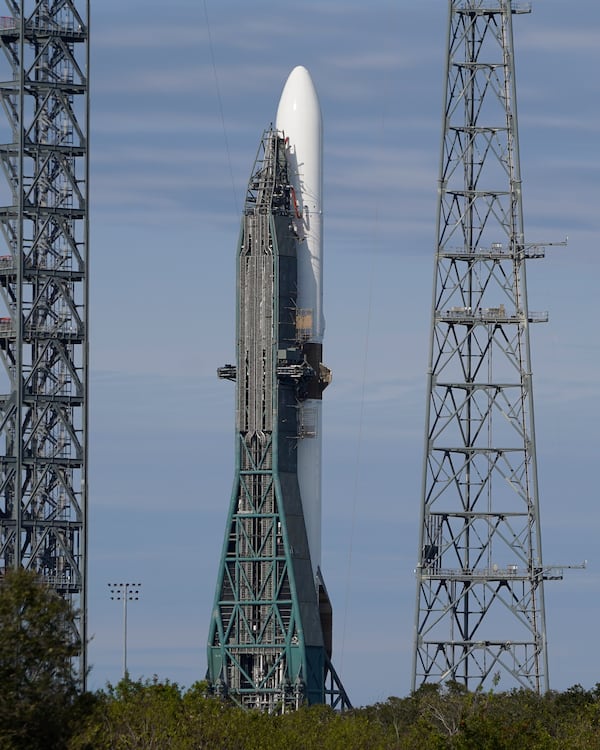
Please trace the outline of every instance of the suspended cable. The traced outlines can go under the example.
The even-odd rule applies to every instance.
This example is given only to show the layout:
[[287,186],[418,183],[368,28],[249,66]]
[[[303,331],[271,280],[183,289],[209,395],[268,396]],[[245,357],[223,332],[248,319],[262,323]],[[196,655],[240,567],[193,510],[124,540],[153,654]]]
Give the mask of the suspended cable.
[[[380,229],[379,198],[375,208],[372,250],[370,256],[370,263],[368,287],[366,323],[359,417],[356,451],[356,457],[354,465],[354,482],[352,502],[351,519],[343,617],[340,662],[340,672],[343,671],[347,623],[350,599],[350,584],[352,572],[354,539],[355,531],[359,484],[363,447],[363,436],[367,379],[369,355],[374,279],[374,250],[379,245]],[[386,145],[384,134],[386,113],[384,110],[382,117],[377,149],[379,153],[383,153]],[[389,92],[383,98],[384,103],[392,100]],[[390,76],[388,80],[388,88],[394,78]]]
[[[371,323],[373,288],[374,266],[374,253],[371,253],[367,302],[367,313],[363,362],[359,418],[357,438],[353,493],[350,531],[343,618],[342,629],[342,638],[340,660],[340,672],[343,672],[347,618],[349,607],[349,597],[353,555],[353,550],[358,494],[358,489],[363,442],[363,432],[368,361]],[[375,218],[377,236],[378,230],[379,212],[377,206]]]
[[231,182],[234,205],[234,213],[237,217],[240,211],[238,203],[229,145],[227,133],[222,100],[215,57],[210,24],[208,13],[206,0],[203,1],[208,41],[211,60],[219,109],[228,164]]

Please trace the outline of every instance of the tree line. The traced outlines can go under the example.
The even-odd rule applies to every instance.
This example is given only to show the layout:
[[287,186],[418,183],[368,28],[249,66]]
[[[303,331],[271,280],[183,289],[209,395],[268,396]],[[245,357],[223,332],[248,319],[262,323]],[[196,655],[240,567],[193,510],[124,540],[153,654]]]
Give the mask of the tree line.
[[551,691],[542,696],[527,690],[469,692],[457,683],[424,686],[408,697],[390,697],[384,702],[339,713],[325,706],[314,706],[283,714],[269,714],[245,710],[209,695],[202,681],[186,689],[170,681],[125,679],[96,692],[81,694],[72,665],[76,646],[72,642],[72,614],[67,603],[39,581],[33,573],[17,570],[8,572],[0,581],[0,750],[505,750],[579,750],[600,748],[600,684],[588,691],[577,685],[564,692]]
[[95,703],[71,738],[68,748],[75,750],[122,750],[133,748],[148,750],[577,750],[600,748],[600,685],[588,692],[578,685],[562,693],[551,692],[543,696],[524,690],[497,693],[469,692],[456,683],[445,686],[428,685],[406,698],[390,697],[387,701],[340,714],[325,706],[315,706],[280,715],[248,711],[206,695],[205,685],[200,682],[185,692],[175,684],[156,681],[124,681],[95,695]]

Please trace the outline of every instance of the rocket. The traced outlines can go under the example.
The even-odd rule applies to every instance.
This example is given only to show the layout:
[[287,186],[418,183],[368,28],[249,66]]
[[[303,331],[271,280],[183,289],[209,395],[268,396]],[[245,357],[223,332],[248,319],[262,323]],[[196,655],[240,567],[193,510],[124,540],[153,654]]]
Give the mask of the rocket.
[[349,699],[332,665],[332,609],[321,571],[321,508],[322,394],[332,375],[322,361],[323,334],[322,131],[321,111],[315,87],[306,68],[298,66],[289,75],[279,101],[275,126],[264,131],[248,184],[237,250],[237,362],[217,369],[219,377],[236,382],[236,448],[235,471],[208,640],[208,682],[216,695],[226,695],[243,707],[275,711],[326,702],[335,707],[350,707]]
[[276,129],[284,135],[290,180],[293,190],[294,229],[298,237],[297,325],[307,360],[317,375],[306,399],[299,406],[300,439],[298,443],[298,477],[313,570],[316,581],[321,563],[321,515],[322,441],[322,391],[331,380],[331,373],[322,363],[322,348],[325,325],[323,314],[323,216],[322,201],[323,185],[322,162],[322,117],[317,93],[308,70],[302,66],[297,66],[291,72],[284,86],[277,110]]

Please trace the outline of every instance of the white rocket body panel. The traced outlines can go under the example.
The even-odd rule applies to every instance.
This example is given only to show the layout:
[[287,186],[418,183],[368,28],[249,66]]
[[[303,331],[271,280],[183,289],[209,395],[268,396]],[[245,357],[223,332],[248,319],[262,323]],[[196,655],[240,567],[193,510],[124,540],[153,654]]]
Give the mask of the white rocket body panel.
[[276,128],[283,133],[288,142],[288,164],[296,198],[296,227],[301,241],[298,256],[298,308],[313,311],[312,332],[308,340],[322,343],[324,324],[322,309],[322,261],[323,253],[322,230],[322,123],[320,107],[315,88],[307,69],[299,65],[290,73],[283,90],[277,111]]
[[303,509],[315,584],[317,585],[317,571],[321,566],[322,532],[321,534],[322,516],[322,443],[321,438],[322,416],[322,400],[307,399],[300,407],[300,420],[309,424],[313,432],[311,436],[306,435],[298,440],[297,456],[298,480]]
[[[301,65],[292,70],[283,89],[276,116],[276,128],[283,133],[288,142],[287,156],[290,177],[294,191],[295,228],[298,235],[298,278],[297,301],[298,314],[302,317],[304,341],[322,344],[324,332],[322,277],[323,273],[322,194],[322,120],[319,100],[309,72]],[[321,482],[322,442],[321,438],[322,400],[308,399],[300,405],[299,421],[302,436],[298,441],[298,479],[304,514],[314,577],[321,565]]]

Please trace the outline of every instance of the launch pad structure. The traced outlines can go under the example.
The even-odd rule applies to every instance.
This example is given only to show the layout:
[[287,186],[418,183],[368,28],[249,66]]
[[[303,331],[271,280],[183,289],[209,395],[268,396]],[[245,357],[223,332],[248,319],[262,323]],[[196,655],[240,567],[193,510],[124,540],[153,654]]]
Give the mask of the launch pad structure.
[[328,381],[328,371],[320,363],[320,350],[306,343],[306,312],[297,308],[298,270],[297,197],[291,185],[284,137],[272,128],[264,133],[248,187],[239,242],[237,281],[238,299],[238,363],[219,368],[219,377],[236,381],[236,468],[208,643],[208,679],[215,694],[226,695],[242,706],[274,712],[292,710],[304,704],[326,703],[339,708],[349,707],[348,698],[331,663],[332,639],[332,608],[319,570],[314,575],[298,477],[298,441],[315,437],[305,432],[298,406],[308,398],[319,398]]
[[86,676],[86,611],[88,319],[88,183],[89,57],[88,34],[89,0],[6,0],[8,15],[0,16],[1,79],[0,168],[0,358],[2,365],[0,379],[0,573],[18,566],[35,571],[48,586],[70,601],[77,614],[72,638],[81,648],[75,668],[84,689]]
[[547,314],[529,311],[525,268],[531,260],[543,258],[547,243],[527,244],[524,237],[513,43],[513,16],[530,11],[530,5],[506,0],[449,0],[447,51],[427,403],[412,684],[413,690],[426,682],[456,681],[473,690],[499,682],[503,690],[514,687],[543,692],[549,688],[543,582],[562,577],[562,571],[543,565],[542,558],[529,328],[547,320]]

